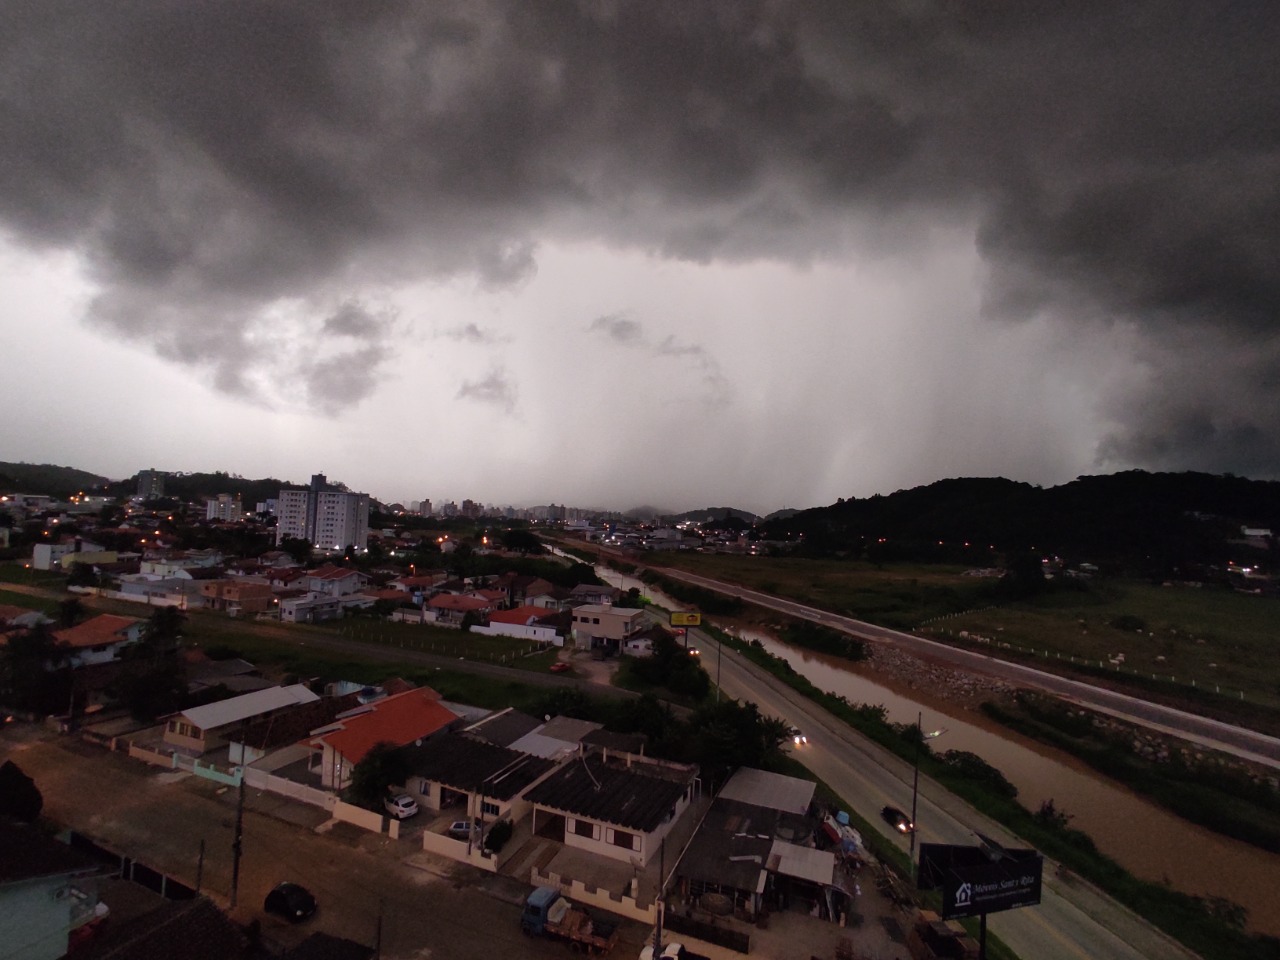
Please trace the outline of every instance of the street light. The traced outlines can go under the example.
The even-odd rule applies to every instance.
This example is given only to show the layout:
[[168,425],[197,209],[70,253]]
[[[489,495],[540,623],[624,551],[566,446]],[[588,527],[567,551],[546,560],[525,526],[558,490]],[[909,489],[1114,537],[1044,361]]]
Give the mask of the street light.
[[916,846],[918,785],[919,777],[919,760],[922,741],[935,739],[947,731],[943,728],[925,735],[922,724],[922,712],[918,712],[913,769],[913,792],[911,812],[910,856],[913,860]]

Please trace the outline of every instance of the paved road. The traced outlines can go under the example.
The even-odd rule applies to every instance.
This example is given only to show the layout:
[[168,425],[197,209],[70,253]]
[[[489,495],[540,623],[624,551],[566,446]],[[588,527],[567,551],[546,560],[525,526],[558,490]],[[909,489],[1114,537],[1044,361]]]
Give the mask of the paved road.
[[724,594],[739,597],[752,604],[831,627],[862,638],[892,643],[909,652],[948,662],[960,668],[992,675],[1017,685],[1037,688],[1144,726],[1164,731],[1203,745],[1275,767],[1280,768],[1280,739],[1267,735],[1014,663],[839,615],[746,588],[670,568],[660,568],[662,575]]
[[[879,819],[879,811],[886,803],[910,810],[913,772],[909,764],[853,731],[837,719],[727,647],[722,652],[721,681],[725,695],[755,702],[764,713],[780,717],[801,728],[809,739],[797,757],[887,837],[906,850],[908,842]],[[1046,863],[1041,905],[990,916],[988,927],[1024,960],[1191,960],[1191,953],[1079,878],[1063,879],[1056,874],[1055,865]],[[973,844],[975,831],[1015,848],[1025,845],[999,825],[971,809],[928,778],[921,777],[917,819],[920,825],[917,841]],[[699,638],[706,665],[714,673],[715,641]]]
[[[394,841],[343,824],[321,836],[313,828],[324,812],[249,792],[251,807],[246,814],[239,905],[233,916],[242,923],[260,919],[264,936],[279,945],[295,945],[316,929],[373,945],[381,912],[384,960],[490,960],[494,957],[566,958],[564,944],[527,938],[519,932],[520,903],[529,886],[427,855],[409,840]],[[46,816],[194,886],[200,839],[206,840],[203,888],[224,909],[230,886],[235,791],[187,775],[159,770],[69,738],[50,738],[23,724],[0,733],[0,761],[10,757],[36,781],[44,796]],[[282,878],[301,882],[316,894],[321,907],[314,919],[294,928],[261,911],[266,892]],[[638,924],[626,923],[618,957],[637,956],[646,931]],[[297,822],[281,821],[279,809]]]

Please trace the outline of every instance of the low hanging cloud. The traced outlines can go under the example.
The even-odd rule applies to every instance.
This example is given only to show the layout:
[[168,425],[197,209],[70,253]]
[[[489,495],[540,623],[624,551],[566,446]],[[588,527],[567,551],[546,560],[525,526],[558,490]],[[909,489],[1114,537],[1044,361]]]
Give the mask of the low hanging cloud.
[[[85,319],[205,372],[219,389],[262,403],[287,395],[299,368],[272,347],[279,304],[299,304],[333,322],[296,331],[358,357],[351,381],[326,392],[327,377],[308,379],[307,396],[359,399],[372,387],[385,345],[358,315],[325,314],[327,304],[363,299],[392,284],[467,274],[482,290],[517,289],[536,272],[539,242],[591,243],[701,263],[762,259],[799,264],[869,255],[905,258],[938,226],[969,229],[987,267],[986,304],[993,323],[1045,318],[1065,327],[1106,322],[1132,324],[1158,371],[1099,400],[1116,421],[1098,454],[1117,463],[1280,473],[1280,360],[1280,20],[1266,4],[1013,4],[773,2],[527,4],[519,0],[331,6],[294,0],[187,5],[155,0],[124,5],[7,3],[0,44],[0,229],[28,248],[78,251],[101,290]],[[1167,383],[1194,367],[1196,403],[1180,402]],[[624,318],[600,328],[622,343],[631,333]],[[1244,377],[1235,364],[1252,347]]]
[[700,344],[682,343],[673,335],[669,334],[658,341],[651,341],[645,337],[643,326],[625,313],[613,313],[597,317],[588,326],[588,331],[605,336],[610,340],[627,348],[638,348],[658,358],[672,358],[686,361],[699,375],[703,401],[706,406],[713,408],[726,406],[732,400],[732,389],[718,361]]
[[515,412],[518,393],[516,385],[504,368],[496,368],[489,371],[485,377],[479,380],[464,381],[457,394],[458,399],[470,400],[495,407],[509,415]]
[[495,332],[481,327],[473,322],[469,322],[445,329],[438,335],[453,341],[477,345],[490,345],[503,342],[504,338]]

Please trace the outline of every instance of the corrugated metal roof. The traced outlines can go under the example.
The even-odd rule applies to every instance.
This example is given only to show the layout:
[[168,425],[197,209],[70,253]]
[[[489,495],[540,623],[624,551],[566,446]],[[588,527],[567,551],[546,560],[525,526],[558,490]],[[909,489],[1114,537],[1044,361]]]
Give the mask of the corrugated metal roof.
[[816,788],[815,783],[788,776],[752,768],[740,768],[725,785],[720,792],[719,797],[770,809],[802,815],[807,813]]
[[245,694],[225,700],[182,711],[181,715],[191,723],[203,730],[213,730],[232,723],[243,721],[286,706],[317,701],[319,697],[301,683],[286,687],[274,687]]

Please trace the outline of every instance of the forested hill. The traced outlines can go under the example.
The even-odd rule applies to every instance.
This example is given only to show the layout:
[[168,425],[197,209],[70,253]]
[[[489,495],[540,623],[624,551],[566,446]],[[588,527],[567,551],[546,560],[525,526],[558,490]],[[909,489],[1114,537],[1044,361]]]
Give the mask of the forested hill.
[[[198,502],[205,498],[223,494],[239,495],[245,510],[252,511],[257,503],[278,497],[281,489],[299,485],[271,478],[250,479],[221,471],[211,472],[172,473],[166,475],[164,481],[165,496],[188,502]],[[121,483],[116,491],[116,495],[128,495],[136,489],[137,481],[136,476]]]
[[79,469],[49,464],[37,464],[17,462],[0,462],[0,490],[13,493],[42,494],[57,497],[67,497],[83,491],[87,492],[109,483],[108,479]]
[[1111,475],[1082,477],[1062,486],[1045,489],[1000,478],[950,479],[884,496],[846,500],[765,523],[763,533],[768,539],[793,539],[803,534],[806,552],[818,555],[839,553],[871,557],[980,561],[977,550],[1005,551],[1031,549],[1084,559],[1134,558],[1165,562],[1191,561],[1210,562],[1227,558],[1244,525],[1280,531],[1280,482],[1196,473],[1154,473],[1131,471]]

